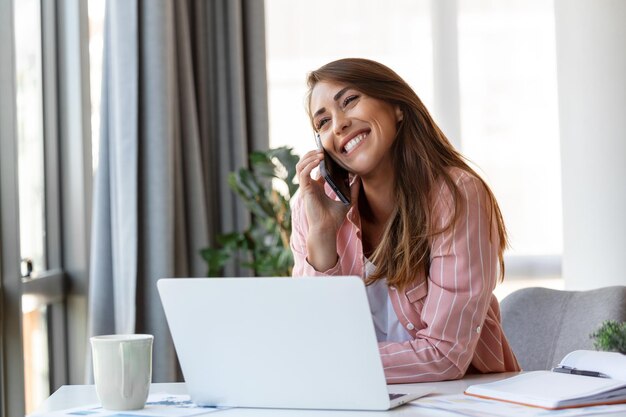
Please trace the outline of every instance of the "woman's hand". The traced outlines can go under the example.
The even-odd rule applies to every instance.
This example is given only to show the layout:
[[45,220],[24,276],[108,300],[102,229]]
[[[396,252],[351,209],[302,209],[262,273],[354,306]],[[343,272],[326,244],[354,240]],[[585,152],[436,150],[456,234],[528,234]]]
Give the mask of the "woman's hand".
[[303,195],[306,213],[309,226],[309,232],[313,229],[327,230],[336,233],[344,219],[349,207],[338,201],[334,201],[325,194],[324,187],[325,182],[323,178],[314,179],[310,176],[314,168],[318,167],[324,156],[323,152],[318,150],[306,153],[300,160],[296,166],[296,170],[299,180],[301,192]]
[[317,271],[324,271],[333,267],[337,261],[336,238],[337,232],[345,218],[349,207],[338,201],[334,201],[324,193],[324,178],[313,179],[310,174],[314,168],[318,167],[324,156],[323,151],[317,150],[305,153],[296,166],[296,171],[298,176],[309,228],[309,232],[307,240],[308,261]]

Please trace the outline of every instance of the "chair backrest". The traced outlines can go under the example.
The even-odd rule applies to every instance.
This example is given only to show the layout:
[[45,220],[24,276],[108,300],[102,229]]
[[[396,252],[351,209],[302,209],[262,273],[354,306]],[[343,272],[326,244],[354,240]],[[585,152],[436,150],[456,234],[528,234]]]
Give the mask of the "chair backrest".
[[613,286],[585,291],[564,291],[535,287],[518,290],[505,297],[501,302],[502,325],[505,333],[524,371],[551,369],[567,354],[573,350],[584,349],[594,350],[594,345],[590,335],[596,331],[605,320],[626,321],[626,286]]

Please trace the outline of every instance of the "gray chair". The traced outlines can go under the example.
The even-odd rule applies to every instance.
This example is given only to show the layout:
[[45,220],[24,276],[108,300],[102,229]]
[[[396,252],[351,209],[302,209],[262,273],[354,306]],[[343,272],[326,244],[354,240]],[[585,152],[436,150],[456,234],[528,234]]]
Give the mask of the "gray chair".
[[564,291],[535,287],[518,290],[505,297],[501,302],[502,325],[505,333],[524,371],[552,369],[568,353],[574,350],[583,349],[594,350],[593,341],[590,337],[605,320],[626,321],[626,286],[613,286],[587,291]]

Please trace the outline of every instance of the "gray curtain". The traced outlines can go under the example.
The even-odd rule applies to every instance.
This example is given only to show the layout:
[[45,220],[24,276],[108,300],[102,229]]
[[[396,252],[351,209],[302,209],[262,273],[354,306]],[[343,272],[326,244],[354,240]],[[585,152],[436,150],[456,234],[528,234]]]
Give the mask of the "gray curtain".
[[[227,173],[246,165],[249,151],[268,148],[268,135],[264,32],[264,4],[257,0],[108,0],[106,14],[99,163],[95,178],[89,306],[89,334],[138,333],[154,334],[153,382],[178,381],[180,376],[174,350],[156,288],[156,281],[163,277],[194,277],[206,275],[206,266],[199,254],[200,249],[212,243],[215,234],[246,228],[249,220],[248,212],[227,186]],[[227,270],[228,275],[241,275],[245,273],[232,264]],[[200,323],[190,316],[190,325]],[[88,362],[88,379],[91,379],[91,366]]]

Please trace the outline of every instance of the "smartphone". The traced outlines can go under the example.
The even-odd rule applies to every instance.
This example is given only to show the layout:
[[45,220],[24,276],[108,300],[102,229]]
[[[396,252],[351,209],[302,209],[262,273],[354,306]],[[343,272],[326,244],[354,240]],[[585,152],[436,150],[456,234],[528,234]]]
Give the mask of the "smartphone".
[[318,149],[323,150],[324,152],[324,160],[321,161],[319,167],[320,173],[341,201],[346,205],[350,205],[350,193],[348,171],[335,162],[323,148],[319,134],[315,134],[315,138]]

